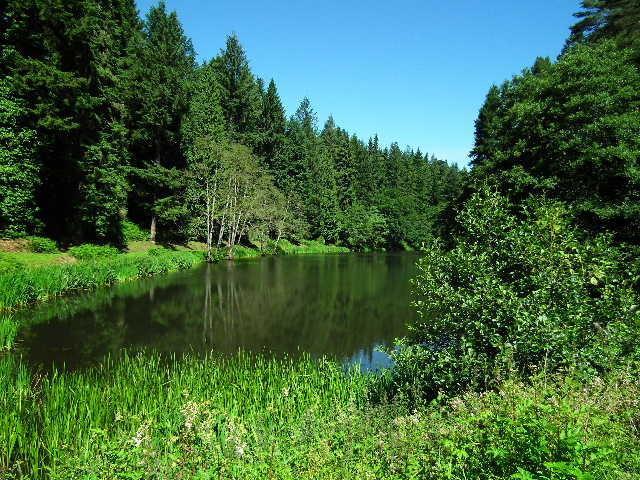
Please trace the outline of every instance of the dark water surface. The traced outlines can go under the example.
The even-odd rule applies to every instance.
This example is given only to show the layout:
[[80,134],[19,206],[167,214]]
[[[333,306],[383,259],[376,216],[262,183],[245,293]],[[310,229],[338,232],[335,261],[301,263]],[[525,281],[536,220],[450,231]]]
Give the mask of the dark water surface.
[[70,370],[98,362],[107,354],[116,355],[123,349],[143,349],[167,353],[204,353],[212,351],[228,354],[241,350],[278,355],[286,354],[295,356],[307,352],[314,356],[326,355],[348,362],[360,362],[365,370],[388,365],[387,356],[375,350],[377,346],[390,344],[405,333],[405,323],[414,315],[410,305],[409,280],[414,274],[417,254],[377,254],[373,255],[345,255],[270,257],[211,265],[147,280],[133,282],[79,296],[59,300],[22,313],[20,320],[26,325],[19,340],[19,350],[35,365],[65,364]]

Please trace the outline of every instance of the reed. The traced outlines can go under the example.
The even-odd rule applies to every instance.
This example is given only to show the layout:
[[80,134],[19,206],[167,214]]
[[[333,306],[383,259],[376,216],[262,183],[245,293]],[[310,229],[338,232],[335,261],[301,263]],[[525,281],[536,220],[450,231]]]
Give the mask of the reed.
[[[141,453],[146,448],[157,449],[169,464],[157,467],[168,475],[172,467],[168,461],[185,450],[202,449],[197,455],[209,455],[211,463],[222,462],[229,452],[233,456],[248,448],[257,437],[271,438],[283,435],[291,425],[301,425],[310,414],[314,418],[329,418],[339,409],[361,407],[366,400],[366,377],[355,371],[345,371],[341,366],[325,360],[299,359],[273,359],[241,353],[229,358],[162,358],[156,355],[125,354],[120,359],[107,359],[97,367],[77,373],[56,372],[41,378],[31,377],[24,366],[14,357],[0,358],[0,474],[46,478],[75,478],[80,465],[89,465],[99,459],[122,466],[112,455],[135,453],[131,458],[119,459],[133,470],[146,454]],[[196,458],[183,458],[184,463]]]
[[302,254],[325,254],[348,253],[351,251],[346,247],[326,244],[320,241],[314,240],[302,240],[299,245],[295,245],[287,240],[279,240],[277,248],[278,253],[287,255]]
[[0,352],[3,351],[10,350],[14,343],[18,330],[18,324],[12,316],[8,314],[0,314]]
[[0,357],[0,479],[132,479],[155,478],[231,479],[360,479],[364,478],[429,479],[615,479],[637,478],[640,474],[640,439],[637,433],[640,392],[637,366],[624,367],[605,378],[564,377],[541,374],[525,383],[518,379],[506,380],[496,391],[468,393],[409,408],[399,397],[391,403],[374,404],[367,400],[376,379],[323,359],[275,359],[241,353],[229,358],[170,358],[141,354],[110,358],[89,370],[72,373],[56,371],[45,376],[30,373],[15,356]]

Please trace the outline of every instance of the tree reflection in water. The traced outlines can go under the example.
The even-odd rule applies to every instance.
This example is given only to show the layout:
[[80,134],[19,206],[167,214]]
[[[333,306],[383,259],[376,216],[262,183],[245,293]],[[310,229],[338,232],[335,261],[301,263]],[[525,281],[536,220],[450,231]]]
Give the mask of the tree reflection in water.
[[296,355],[306,351],[316,356],[325,355],[361,363],[366,367],[385,365],[385,357],[374,350],[377,345],[390,343],[404,332],[404,325],[413,313],[410,307],[409,280],[413,274],[416,255],[402,254],[380,254],[267,258],[203,266],[193,270],[101,290],[92,294],[57,301],[22,314],[28,325],[20,339],[23,352],[35,363],[65,362],[72,369],[100,360],[105,354],[115,354],[123,348],[144,348],[169,353],[218,351],[227,355],[241,349],[256,352]]

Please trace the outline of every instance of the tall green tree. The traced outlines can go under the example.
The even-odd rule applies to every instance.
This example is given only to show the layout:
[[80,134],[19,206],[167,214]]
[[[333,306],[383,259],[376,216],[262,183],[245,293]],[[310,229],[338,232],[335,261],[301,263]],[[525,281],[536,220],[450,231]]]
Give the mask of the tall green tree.
[[209,62],[202,65],[196,70],[191,88],[192,92],[190,96],[189,104],[181,125],[183,148],[189,161],[189,152],[198,138],[207,138],[217,143],[222,143],[228,140],[228,127],[221,104],[221,90],[213,63]]
[[640,5],[636,0],[582,0],[582,10],[573,15],[579,19],[571,28],[571,33],[567,43],[569,47],[579,43],[592,43],[607,39],[614,39],[620,47],[633,49],[635,62],[640,59]]
[[266,91],[263,96],[261,113],[259,121],[259,128],[261,137],[260,144],[257,153],[265,159],[267,165],[271,166],[278,149],[283,144],[286,125],[286,117],[283,105],[279,96],[275,82],[271,79]]
[[186,166],[181,147],[181,124],[189,104],[189,95],[195,67],[195,54],[191,41],[185,34],[176,13],[167,11],[165,3],[161,2],[149,10],[144,23],[143,35],[136,49],[136,59],[129,76],[129,100],[132,112],[132,137],[136,159],[132,177],[135,187],[130,201],[136,217],[150,221],[151,239],[155,241],[159,223],[165,230],[164,235],[171,236],[180,225],[180,213],[177,197],[184,187],[179,170]]
[[23,116],[27,113],[23,104],[12,95],[9,83],[6,78],[0,81],[0,233],[7,235],[16,235],[35,232],[38,222],[38,210],[36,195],[40,182],[40,167],[36,153],[37,143],[36,132],[32,129],[21,125]]
[[3,19],[7,27],[2,33],[3,70],[10,79],[12,90],[29,111],[23,118],[24,126],[35,130],[39,140],[37,154],[41,175],[38,193],[39,211],[48,234],[60,239],[77,240],[118,241],[126,188],[124,167],[128,160],[123,122],[126,115],[121,102],[121,80],[130,41],[137,28],[137,13],[133,0],[74,0],[67,2],[48,2],[41,0],[10,0],[4,4]]
[[[498,114],[493,118],[491,131],[476,139],[474,177],[500,176],[500,183],[513,199],[523,198],[532,193],[540,193],[570,202],[582,224],[596,231],[605,228],[617,232],[620,239],[640,242],[640,163],[640,70],[630,59],[629,51],[620,50],[611,40],[593,45],[578,45],[570,49],[554,64],[534,72],[530,71],[504,84],[500,92]],[[485,155],[479,147],[492,144],[490,155]]]
[[221,104],[234,141],[254,147],[258,144],[257,132],[262,106],[262,98],[259,85],[250,68],[246,54],[237,36],[233,34],[227,37],[225,47],[215,59],[214,63],[218,76],[218,80],[221,87]]

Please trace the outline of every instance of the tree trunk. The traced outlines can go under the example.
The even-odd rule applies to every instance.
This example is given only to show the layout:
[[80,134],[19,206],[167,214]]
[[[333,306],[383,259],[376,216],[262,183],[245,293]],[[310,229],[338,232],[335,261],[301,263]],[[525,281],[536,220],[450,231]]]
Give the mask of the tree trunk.
[[152,243],[155,243],[156,239],[156,229],[157,219],[155,214],[156,213],[152,214],[150,229],[150,239]]

